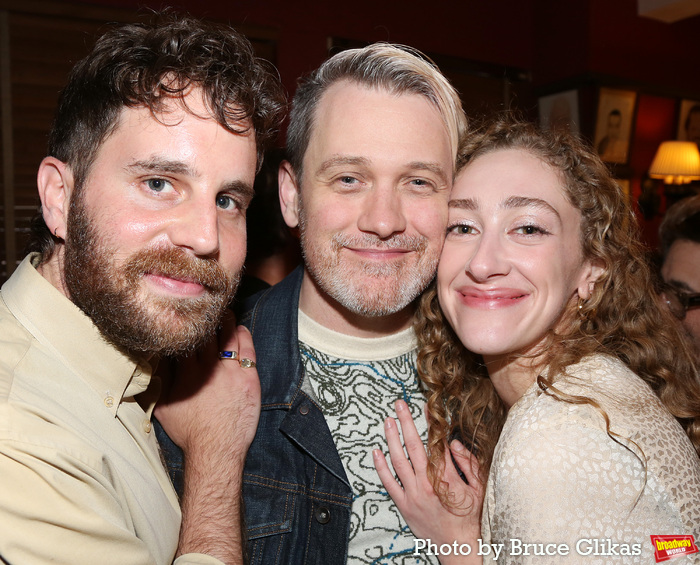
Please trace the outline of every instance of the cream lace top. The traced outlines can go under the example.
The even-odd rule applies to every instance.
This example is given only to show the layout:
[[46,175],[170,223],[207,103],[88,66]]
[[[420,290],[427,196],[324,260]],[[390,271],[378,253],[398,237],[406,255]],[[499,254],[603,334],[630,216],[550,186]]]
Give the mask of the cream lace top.
[[[651,534],[692,534],[700,544],[700,461],[685,433],[646,384],[617,359],[601,355],[588,358],[567,370],[568,375],[555,382],[555,387],[568,394],[583,395],[596,400],[608,415],[611,429],[619,444],[606,434],[604,420],[599,411],[589,405],[575,405],[555,400],[542,392],[536,382],[511,409],[496,448],[486,490],[482,523],[482,543],[504,543],[497,563],[578,563],[589,565],[616,563],[655,563]],[[672,559],[673,565],[700,563],[700,553]],[[494,563],[493,552],[483,562]],[[524,546],[534,542],[545,546]],[[568,550],[558,548],[564,543]]]

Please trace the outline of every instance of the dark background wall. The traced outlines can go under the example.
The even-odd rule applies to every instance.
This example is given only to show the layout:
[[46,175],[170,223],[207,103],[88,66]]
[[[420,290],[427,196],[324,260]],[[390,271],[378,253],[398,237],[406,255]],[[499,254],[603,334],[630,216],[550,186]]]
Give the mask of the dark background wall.
[[[285,84],[292,91],[297,76],[314,68],[327,57],[328,37],[342,37],[366,42],[387,41],[409,44],[427,52],[461,57],[472,60],[532,70],[533,83],[538,86],[587,74],[609,75],[621,80],[677,93],[700,93],[700,73],[697,66],[700,53],[700,16],[669,24],[637,16],[637,0],[437,0],[430,2],[419,0],[357,0],[349,2],[262,0],[227,1],[221,0],[181,0],[168,4],[188,10],[193,14],[228,20],[232,23],[261,25],[274,29],[278,35],[278,65]],[[88,0],[88,4],[136,8],[146,6],[157,9],[164,3],[133,0]]]

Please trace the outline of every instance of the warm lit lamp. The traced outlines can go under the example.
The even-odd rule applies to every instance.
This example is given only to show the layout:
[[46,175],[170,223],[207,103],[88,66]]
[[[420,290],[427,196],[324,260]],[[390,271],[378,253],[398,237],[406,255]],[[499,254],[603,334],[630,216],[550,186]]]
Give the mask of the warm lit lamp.
[[665,184],[681,184],[688,183],[694,180],[700,180],[700,154],[696,143],[689,141],[665,141],[659,146],[648,173],[651,178],[664,179]]

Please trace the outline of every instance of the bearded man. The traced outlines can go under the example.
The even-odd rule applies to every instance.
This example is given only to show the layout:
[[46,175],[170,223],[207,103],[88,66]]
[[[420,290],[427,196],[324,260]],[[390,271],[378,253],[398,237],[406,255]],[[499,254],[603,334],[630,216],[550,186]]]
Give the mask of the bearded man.
[[[254,56],[249,41],[231,29],[168,13],[149,24],[117,27],[100,38],[91,54],[75,66],[60,99],[47,156],[39,167],[37,182],[42,206],[27,256],[0,291],[0,559],[3,563],[128,564],[242,563],[239,505],[242,459],[254,433],[258,415],[259,381],[252,363],[253,348],[248,333],[227,325],[217,338],[216,331],[235,292],[246,249],[245,214],[262,152],[278,125],[283,100],[276,80]],[[161,384],[152,372],[159,357],[192,354],[181,366],[181,377],[189,377],[189,401],[163,408],[161,420],[184,451],[188,469],[181,509],[162,462],[150,420]],[[240,456],[240,470],[231,471],[232,454]],[[221,444],[209,442],[212,423]],[[249,360],[241,364],[230,361],[234,353]]]

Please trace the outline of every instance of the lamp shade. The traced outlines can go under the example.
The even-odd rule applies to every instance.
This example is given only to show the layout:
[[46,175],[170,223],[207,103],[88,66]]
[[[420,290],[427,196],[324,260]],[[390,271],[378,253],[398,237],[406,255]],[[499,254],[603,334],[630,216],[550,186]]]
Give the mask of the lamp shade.
[[663,141],[659,147],[654,158],[649,171],[649,176],[653,178],[662,178],[668,184],[681,184],[690,182],[694,180],[700,180],[700,154],[696,143],[688,141]]

